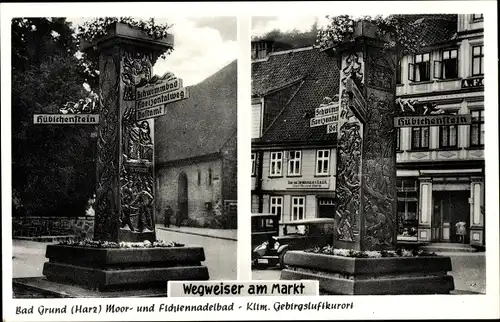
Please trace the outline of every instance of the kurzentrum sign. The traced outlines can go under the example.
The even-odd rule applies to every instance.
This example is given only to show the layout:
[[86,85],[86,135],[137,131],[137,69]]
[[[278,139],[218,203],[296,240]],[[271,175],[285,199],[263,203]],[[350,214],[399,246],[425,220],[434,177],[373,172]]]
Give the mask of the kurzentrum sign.
[[429,126],[436,126],[459,125],[467,125],[471,124],[471,115],[465,114],[461,114],[457,115],[443,115],[421,116],[412,116],[394,117],[394,127],[406,127]]

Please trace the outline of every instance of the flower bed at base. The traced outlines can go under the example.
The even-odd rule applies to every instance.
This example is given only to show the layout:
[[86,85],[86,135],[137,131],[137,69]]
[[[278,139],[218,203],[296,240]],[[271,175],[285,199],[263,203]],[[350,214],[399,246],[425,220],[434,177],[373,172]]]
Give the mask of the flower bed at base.
[[120,242],[98,241],[87,239],[81,240],[75,240],[61,241],[58,245],[73,246],[83,247],[102,248],[149,248],[172,247],[183,247],[186,245],[172,241],[166,242],[161,240],[157,240],[152,243],[150,241],[146,240],[142,242]]
[[406,249],[399,248],[393,251],[392,250],[370,251],[359,251],[351,249],[337,249],[332,246],[328,245],[324,247],[316,247],[304,250],[304,252],[311,253],[315,253],[336,256],[348,257],[359,258],[370,258],[393,257],[410,257],[433,256],[438,256],[434,253],[426,252],[426,251],[419,249],[406,250]]

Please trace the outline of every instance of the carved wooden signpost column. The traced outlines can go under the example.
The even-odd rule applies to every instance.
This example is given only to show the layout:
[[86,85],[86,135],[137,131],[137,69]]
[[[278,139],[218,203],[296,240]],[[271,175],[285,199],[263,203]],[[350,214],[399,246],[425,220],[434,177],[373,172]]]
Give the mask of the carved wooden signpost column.
[[394,143],[395,138],[393,125],[395,94],[395,79],[396,57],[395,51],[384,48],[384,40],[377,38],[377,27],[362,21],[356,28],[354,42],[344,43],[336,48],[335,54],[340,61],[340,93],[341,101],[338,138],[337,200],[337,226],[335,240],[335,247],[362,250],[394,249],[396,245],[397,222],[396,209],[396,155]]
[[84,44],[83,50],[97,50],[99,56],[100,90],[102,96],[100,114],[100,122],[98,130],[97,189],[95,228],[94,239],[110,241],[155,241],[154,216],[154,122],[153,117],[165,114],[167,103],[188,97],[180,79],[168,73],[162,80],[152,76],[152,66],[160,55],[173,48],[173,36],[157,40],[147,37],[140,31],[123,24],[117,23],[106,36],[91,44]]
[[[108,30],[107,34],[94,42],[83,46],[83,50],[97,51],[99,58],[99,79],[100,91],[98,137],[97,178],[94,242],[86,241],[47,246],[46,256],[50,260],[44,264],[43,274],[52,283],[40,288],[60,288],[69,283],[101,291],[143,289],[149,297],[148,289],[160,288],[158,295],[166,295],[167,280],[205,280],[209,279],[207,267],[200,264],[205,258],[203,247],[190,247],[171,242],[156,241],[154,221],[154,127],[153,118],[165,114],[168,103],[187,98],[189,93],[182,86],[182,80],[169,73],[162,77],[152,76],[152,67],[158,57],[173,47],[173,36],[155,40],[140,30],[121,23],[114,23]],[[37,279],[26,282],[32,288],[39,287]],[[129,242],[136,242],[133,248]]]
[[336,190],[336,225],[331,247],[306,251],[288,251],[284,257],[285,268],[281,274],[281,279],[318,279],[321,294],[419,294],[448,293],[454,288],[453,277],[446,273],[452,269],[450,257],[436,256],[416,256],[410,251],[406,251],[405,256],[391,251],[397,247],[396,184],[396,156],[394,127],[395,107],[395,81],[396,53],[384,47],[385,39],[381,39],[375,26],[362,20],[355,26],[353,40],[342,43],[330,50],[340,64],[340,104],[338,113],[337,181]]

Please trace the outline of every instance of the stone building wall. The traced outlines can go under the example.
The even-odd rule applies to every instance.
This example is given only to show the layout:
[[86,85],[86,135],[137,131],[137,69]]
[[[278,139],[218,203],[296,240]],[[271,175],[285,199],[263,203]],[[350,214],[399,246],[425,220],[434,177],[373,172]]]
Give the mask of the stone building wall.
[[[192,161],[181,164],[158,168],[156,176],[158,184],[156,194],[156,223],[164,223],[164,212],[167,205],[171,206],[175,213],[179,207],[178,203],[179,185],[179,178],[182,173],[186,174],[187,180],[188,208],[189,220],[192,222],[184,224],[195,225],[192,221],[195,221],[200,226],[208,225],[211,219],[212,211],[206,207],[208,202],[214,205],[217,199],[221,194],[221,180],[222,164],[220,159],[212,160],[207,159],[203,160]],[[210,169],[211,171],[212,182],[210,184]]]
[[13,237],[31,237],[54,236],[73,236],[76,238],[93,238],[94,228],[94,217],[33,217],[16,217],[12,218],[12,231]]

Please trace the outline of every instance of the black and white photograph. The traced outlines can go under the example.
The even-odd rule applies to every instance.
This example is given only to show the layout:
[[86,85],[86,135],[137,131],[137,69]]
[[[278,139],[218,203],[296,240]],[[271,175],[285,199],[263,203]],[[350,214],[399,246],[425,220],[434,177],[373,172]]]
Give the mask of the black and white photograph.
[[167,282],[173,280],[236,280],[237,210],[237,34],[236,17],[175,17],[171,18],[99,17],[66,18],[56,17],[15,17],[11,24],[12,49],[12,281],[14,298],[146,297],[167,295]]
[[293,17],[285,16],[252,17],[251,64],[252,89],[251,160],[251,223],[252,279],[271,280],[317,279],[321,295],[472,294],[486,294],[485,227],[485,115],[484,92],[485,62],[483,13],[465,14],[402,14],[363,16],[342,15]]
[[323,320],[487,319],[500,317],[498,169],[498,74],[497,5],[495,1],[349,1],[171,2],[0,3],[2,211],[2,308],[4,321],[132,321]]

